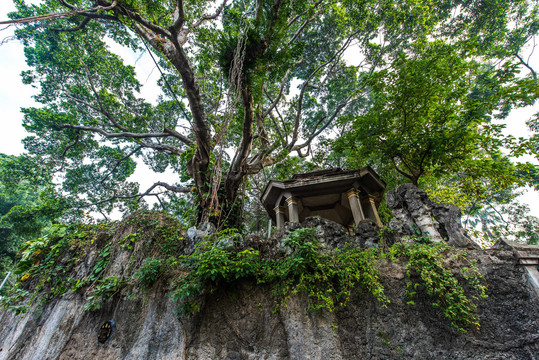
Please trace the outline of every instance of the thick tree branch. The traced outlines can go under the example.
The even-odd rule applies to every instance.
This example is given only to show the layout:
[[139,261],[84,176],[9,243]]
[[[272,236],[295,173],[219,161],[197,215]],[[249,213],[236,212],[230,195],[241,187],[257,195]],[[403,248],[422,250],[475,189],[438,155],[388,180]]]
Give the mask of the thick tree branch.
[[410,175],[405,172],[399,168],[395,161],[393,157],[391,157],[391,160],[394,166],[394,167],[400,174],[413,181],[413,175]]
[[[79,14],[85,16],[85,20],[95,19],[99,19],[115,21],[120,21],[116,16],[108,15],[109,14],[98,13],[95,11],[84,12],[86,13]],[[65,7],[71,10],[77,10],[77,8],[63,0],[59,0],[60,4],[61,4]],[[69,29],[53,29],[51,30],[62,31],[75,31],[68,28]],[[102,6],[108,7],[108,4],[102,4]],[[85,27],[87,22],[81,27],[81,29]],[[80,23],[79,26],[81,25]]]
[[312,78],[323,68],[337,59],[339,59],[343,52],[347,49],[351,42],[354,34],[347,39],[339,50],[327,61],[321,64],[313,70],[304,83],[302,87],[299,95],[297,108],[293,132],[291,141],[288,145],[288,148],[292,149],[298,139],[300,123],[303,106],[303,101],[305,93]]
[[164,129],[164,133],[170,134],[172,136],[176,138],[182,142],[189,146],[193,144],[193,141],[189,139],[185,136],[177,132],[176,130],[165,127]]
[[[254,101],[251,86],[244,72],[241,75],[239,90],[244,110],[244,115],[241,141],[230,167],[227,180],[228,188],[235,188],[232,184],[239,181],[246,173],[247,162],[252,148],[253,136],[253,127],[255,119],[253,101]],[[268,19],[269,25],[267,30],[262,40],[254,47],[249,50],[251,59],[255,59],[263,54],[270,45],[272,40],[280,10],[283,4],[283,0],[276,0],[272,7],[272,12]],[[263,138],[264,134],[263,118],[259,119],[259,129]],[[263,142],[267,140],[261,138]]]
[[253,96],[250,88],[247,84],[242,84],[241,93],[242,103],[244,110],[244,116],[242,130],[242,138],[240,144],[229,169],[229,177],[233,180],[237,180],[243,176],[242,168],[245,164],[252,146],[254,117],[253,110]]
[[297,150],[298,156],[302,158],[305,158],[310,154],[311,150],[311,144],[309,141],[306,152],[304,153],[302,153],[301,148]]
[[135,133],[131,132],[113,133],[108,132],[100,128],[95,127],[91,126],[75,125],[69,124],[61,124],[56,126],[61,129],[68,128],[79,130],[94,132],[100,133],[102,135],[107,138],[148,138],[163,137],[167,137],[171,134],[163,133]]
[[75,6],[71,4],[64,0],[58,0],[59,3],[65,7],[71,10],[77,10]]
[[153,185],[163,187],[170,191],[172,191],[178,193],[187,193],[191,192],[192,188],[181,186],[176,186],[170,185],[166,183],[162,182],[157,182]]
[[[208,124],[199,86],[195,74],[194,70],[185,52],[176,39],[173,39],[174,48],[164,54],[180,74],[183,86],[187,96],[193,119],[192,125],[197,147],[197,160],[204,169],[209,162],[212,147],[210,130]],[[193,169],[192,173],[199,170]]]
[[174,13],[174,21],[173,25],[169,28],[169,31],[173,34],[178,33],[182,28],[185,22],[185,13],[184,9],[183,0],[176,0],[175,8]]
[[[189,146],[193,144],[193,141],[175,130],[165,127],[160,137],[165,137],[168,135],[176,138],[185,144]],[[82,104],[85,106],[105,115],[107,118],[111,119],[110,113],[105,113],[100,109],[80,99],[73,97],[67,94],[66,97]],[[113,123],[116,127],[125,132],[129,133],[126,128],[120,125],[114,121]],[[159,150],[165,150],[163,147]],[[141,117],[141,115],[136,115]],[[87,115],[90,116],[92,115]],[[146,146],[149,147],[151,146]]]
[[74,15],[84,15],[88,16],[92,15],[98,17],[100,14],[90,14],[91,12],[95,12],[99,10],[109,10],[114,9],[117,5],[117,1],[115,0],[106,6],[99,5],[92,8],[82,9],[78,9],[66,12],[59,13],[55,13],[40,15],[29,17],[16,19],[5,21],[0,21],[0,25],[17,24],[27,23],[40,21],[51,20]]
[[261,151],[251,158],[248,162],[246,170],[246,174],[255,174],[264,168],[273,164],[277,161],[277,157],[270,157],[269,155],[277,148],[278,144],[273,144],[272,146]]
[[151,31],[155,34],[160,35],[167,38],[171,38],[170,32],[163,28],[149,21],[143,17],[139,13],[132,11],[126,7],[122,5],[118,5],[113,9],[116,14],[122,15],[139,24],[145,28]]
[[179,155],[181,155],[185,152],[173,146],[164,144],[159,144],[142,141],[140,141],[139,144],[147,148],[150,148],[156,150],[160,152],[166,152],[170,154]]
[[192,190],[187,187],[174,186],[163,182],[156,182],[151,186],[143,193],[128,195],[116,195],[103,200],[82,206],[80,207],[98,206],[104,203],[108,203],[112,202],[116,200],[123,200],[134,199],[138,198],[139,200],[144,197],[149,196],[156,196],[161,194],[164,192],[158,193],[151,193],[157,187],[163,187],[168,190],[179,193],[188,193]]
[[400,153],[398,153],[396,157],[398,157],[404,166],[409,170],[412,175],[406,175],[407,177],[411,179],[415,186],[416,184],[417,186],[417,179],[415,175],[418,172],[414,171],[413,167],[406,162],[403,155]]
[[90,17],[85,17],[77,26],[70,28],[51,28],[50,30],[54,31],[65,32],[74,32],[78,31],[82,29],[88,24],[91,19]]

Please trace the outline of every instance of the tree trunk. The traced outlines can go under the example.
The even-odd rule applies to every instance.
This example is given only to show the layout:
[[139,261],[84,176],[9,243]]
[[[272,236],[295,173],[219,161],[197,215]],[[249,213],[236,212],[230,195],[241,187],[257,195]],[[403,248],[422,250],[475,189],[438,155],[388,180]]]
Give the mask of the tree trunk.
[[217,194],[210,194],[211,188],[205,193],[210,195],[199,201],[197,224],[210,222],[214,224],[218,230],[229,228],[233,228],[241,230],[242,224],[242,212],[243,200],[239,191],[243,181],[236,182],[232,183],[222,180],[217,190]]

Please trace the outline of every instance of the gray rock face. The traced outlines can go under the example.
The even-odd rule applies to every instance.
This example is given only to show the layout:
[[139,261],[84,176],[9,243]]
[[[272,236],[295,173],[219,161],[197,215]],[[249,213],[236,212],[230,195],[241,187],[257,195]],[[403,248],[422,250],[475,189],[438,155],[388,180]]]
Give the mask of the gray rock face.
[[[198,228],[194,226],[190,228],[188,228],[186,233],[189,241],[187,245],[186,252],[191,254],[195,249],[195,245],[200,242],[205,240],[206,237],[216,231],[215,225],[211,223],[203,223],[198,226]],[[226,245],[231,245],[230,243]]]
[[394,230],[398,232],[403,236],[408,236],[413,234],[418,231],[421,235],[429,237],[432,241],[436,242],[445,241],[454,246],[460,248],[478,249],[480,247],[468,237],[466,235],[461,223],[461,213],[459,208],[451,204],[438,204],[429,199],[425,191],[418,188],[411,184],[404,184],[386,194],[386,199],[388,206],[398,221],[393,221],[389,226]]
[[357,241],[355,237],[350,235],[347,229],[341,225],[332,221],[323,218],[318,216],[311,217],[307,217],[300,227],[313,228],[316,230],[315,234],[321,241],[325,245],[330,249],[343,248],[348,243],[356,243]]
[[[348,305],[330,313],[326,311],[310,312],[305,294],[294,294],[287,302],[287,306],[276,309],[270,286],[244,280],[231,283],[203,296],[200,312],[192,316],[178,315],[167,281],[158,281],[149,292],[118,293],[98,311],[84,311],[84,294],[70,293],[46,304],[35,304],[25,316],[16,316],[5,310],[0,310],[0,360],[71,360],[102,359],[106,360],[235,359],[353,360],[358,359],[391,360],[395,359],[506,360],[535,360],[539,358],[539,294],[530,287],[526,269],[517,263],[525,255],[508,245],[498,249],[469,251],[467,257],[476,261],[488,284],[488,299],[479,303],[478,310],[481,328],[464,334],[458,333],[440,311],[432,307],[432,300],[418,295],[414,306],[408,305],[406,268],[402,263],[381,263],[380,279],[391,302],[385,307],[367,292],[354,292]],[[328,249],[338,248],[349,242],[373,242],[378,230],[369,221],[359,224],[357,236],[352,236],[340,225],[318,218],[309,218],[304,225],[314,228]],[[285,230],[267,240],[257,236],[245,236],[242,246],[257,249],[265,256],[280,256],[282,239],[287,236]],[[106,271],[108,276],[119,276],[127,269],[131,258],[125,248],[119,246]],[[91,250],[74,271],[79,275],[91,273],[96,254]],[[97,337],[101,324],[113,319],[116,327],[106,343],[99,343]],[[446,215],[441,209],[437,219],[440,224],[447,224]],[[237,246],[238,239],[223,241],[222,246]],[[408,225],[401,220],[397,225],[406,231]],[[117,239],[124,238],[126,234],[120,232],[114,235]],[[414,213],[424,214],[417,205]],[[288,228],[298,228],[298,224],[289,224]],[[180,251],[189,252],[188,246]],[[443,229],[452,229],[448,224]]]
[[[391,302],[386,309],[369,294],[356,293],[347,307],[337,309],[333,313],[308,311],[305,296],[297,295],[288,300],[288,305],[275,312],[269,287],[245,281],[233,284],[207,295],[200,313],[192,317],[178,316],[175,311],[176,304],[167,296],[163,286],[157,286],[150,293],[133,298],[119,297],[98,312],[83,312],[84,301],[78,296],[66,297],[46,305],[40,310],[35,308],[25,316],[17,317],[4,310],[0,311],[0,359],[26,359],[30,360],[53,359],[77,360],[88,359],[143,359],[147,360],[180,359],[348,359],[420,359],[483,360],[492,359],[533,360],[539,357],[539,299],[526,285],[523,270],[516,264],[514,252],[507,250],[472,251],[469,256],[475,258],[489,285],[488,299],[479,305],[480,329],[463,334],[457,333],[439,311],[431,306],[429,299],[419,298],[414,306],[407,305],[405,269],[402,264],[389,263],[381,267],[381,279]],[[117,324],[108,342],[102,344],[97,341],[97,332],[102,323],[113,318]]]
[[374,220],[367,219],[361,221],[356,228],[356,235],[360,238],[360,242],[367,248],[373,248],[378,247],[379,236],[380,234],[380,229]]
[[401,237],[404,236],[411,236],[415,234],[413,229],[410,226],[410,225],[401,221],[396,218],[393,218],[390,220],[389,227],[395,235],[396,234]]
[[215,225],[211,223],[207,222],[209,223],[204,223],[198,226],[198,228],[193,226],[187,230],[187,234],[190,240],[195,243],[199,242],[204,240],[205,237],[215,232],[216,230]]

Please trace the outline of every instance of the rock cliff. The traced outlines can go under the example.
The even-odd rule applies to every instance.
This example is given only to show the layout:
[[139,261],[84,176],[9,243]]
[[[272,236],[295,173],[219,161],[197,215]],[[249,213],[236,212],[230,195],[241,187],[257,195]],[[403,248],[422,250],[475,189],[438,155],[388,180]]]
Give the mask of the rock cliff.
[[[169,296],[173,282],[160,279],[147,290],[118,291],[111,294],[110,300],[88,311],[88,295],[95,291],[95,284],[74,285],[80,291],[68,291],[45,302],[34,301],[26,314],[16,315],[6,310],[0,310],[0,359],[228,359],[484,359],[539,360],[539,298],[530,285],[526,271],[519,263],[518,254],[509,247],[486,250],[465,250],[467,258],[475,260],[488,285],[488,298],[478,302],[477,312],[481,326],[464,333],[458,332],[432,303],[432,298],[419,291],[414,298],[415,305],[410,304],[406,286],[409,280],[405,260],[381,261],[378,266],[380,281],[390,302],[385,306],[367,291],[355,291],[347,305],[330,312],[324,309],[317,311],[309,310],[307,297],[301,293],[292,295],[286,305],[276,309],[270,286],[248,279],[228,282],[204,294],[200,303],[200,311],[192,315],[178,314],[178,304]],[[87,243],[82,252],[74,252],[72,243],[58,258],[64,265],[79,255],[70,271],[72,277],[79,280],[89,276],[103,257],[102,247],[109,246],[110,259],[101,278],[135,278],[143,258],[164,250],[190,253],[198,238],[180,229],[177,240],[181,245],[168,249],[171,244],[161,241],[156,234],[170,231],[172,224],[164,215],[147,216],[143,225],[129,220],[107,229]],[[322,238],[328,252],[344,243],[362,244],[361,238],[348,235],[345,229],[319,219],[309,219],[306,225],[315,228],[317,236]],[[255,248],[266,256],[274,256],[287,235],[286,231],[268,239],[253,236],[242,239],[242,247]],[[104,344],[98,341],[99,328],[108,320],[114,320],[114,330]],[[40,286],[30,278],[26,288]],[[233,241],[218,246],[232,246]]]
[[[84,299],[79,295],[66,296],[20,317],[4,310],[0,316],[1,359],[212,359],[512,359],[516,360],[537,359],[539,352],[539,301],[527,286],[523,271],[518,265],[512,252],[505,250],[488,250],[474,252],[489,285],[488,298],[479,305],[480,330],[472,330],[465,334],[457,333],[425,297],[412,306],[406,304],[405,274],[402,266],[394,264],[381,268],[382,280],[391,302],[386,309],[369,295],[356,294],[350,304],[333,312],[312,312],[307,309],[304,297],[298,295],[276,313],[269,289],[250,282],[238,282],[207,296],[201,312],[192,317],[178,317],[175,311],[176,305],[160,286],[135,299],[123,298],[116,299],[97,312],[84,311]],[[104,344],[97,342],[97,333],[101,325],[110,318],[115,320],[115,328],[109,340]]]

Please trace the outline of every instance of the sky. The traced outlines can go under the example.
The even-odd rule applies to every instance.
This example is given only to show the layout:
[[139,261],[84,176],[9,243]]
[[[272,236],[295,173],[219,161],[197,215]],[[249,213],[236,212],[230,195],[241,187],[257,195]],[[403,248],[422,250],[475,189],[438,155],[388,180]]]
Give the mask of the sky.
[[[3,43],[0,47],[0,120],[2,127],[0,133],[0,152],[8,154],[19,154],[23,152],[24,148],[20,140],[27,135],[21,125],[22,119],[20,108],[24,106],[31,106],[35,104],[32,99],[32,95],[36,94],[36,90],[29,86],[24,86],[21,81],[20,73],[25,69],[25,60],[21,44],[13,41],[9,41]],[[0,19],[6,19],[7,7],[3,1],[0,5]],[[0,31],[0,42],[12,34],[11,29]]]
[[[0,38],[0,122],[1,126],[0,137],[0,153],[12,155],[19,155],[25,151],[21,140],[28,135],[22,126],[23,117],[19,108],[38,106],[31,96],[38,94],[37,89],[21,83],[21,72],[29,69],[25,61],[23,46],[15,40],[9,40],[13,33],[14,26],[7,28],[0,26]],[[126,63],[135,67],[139,81],[143,84],[141,95],[149,101],[155,100],[160,92],[160,88],[156,84],[159,77],[159,73],[150,57],[143,54],[136,54],[131,51],[116,44],[111,41],[114,52],[121,56]],[[170,171],[160,174],[159,178],[144,164],[140,161],[133,175],[129,180],[139,182],[141,191],[144,191],[157,181],[173,183],[177,177]],[[0,21],[8,20],[7,13],[16,10],[10,0],[0,0]],[[39,0],[28,1],[38,4]]]
[[[31,97],[37,94],[37,90],[30,86],[22,84],[20,75],[22,71],[29,69],[26,65],[22,45],[9,39],[13,34],[13,27],[8,28],[0,27],[0,122],[1,126],[0,137],[0,153],[15,155],[24,153],[24,147],[21,141],[27,135],[22,126],[23,117],[20,111],[20,107],[29,107],[37,105]],[[147,100],[155,99],[160,90],[155,83],[159,76],[159,72],[148,55],[134,54],[128,50],[119,46],[113,46],[113,51],[122,57],[125,62],[136,67],[137,75],[143,85],[142,94]],[[539,111],[539,103],[535,106],[513,111],[508,119],[506,133],[518,137],[527,137],[531,134],[524,123],[535,113]],[[158,180],[153,173],[143,166],[139,166],[131,179],[140,182],[142,192],[156,181],[167,181],[172,179],[172,173],[165,173]],[[533,215],[539,216],[539,192],[528,190],[519,200],[529,205]],[[7,13],[13,11],[14,7],[10,0],[0,0],[0,21],[8,19]],[[539,48],[531,58],[531,63],[536,65],[535,68],[539,68]],[[538,161],[530,156],[517,159],[521,161]]]

